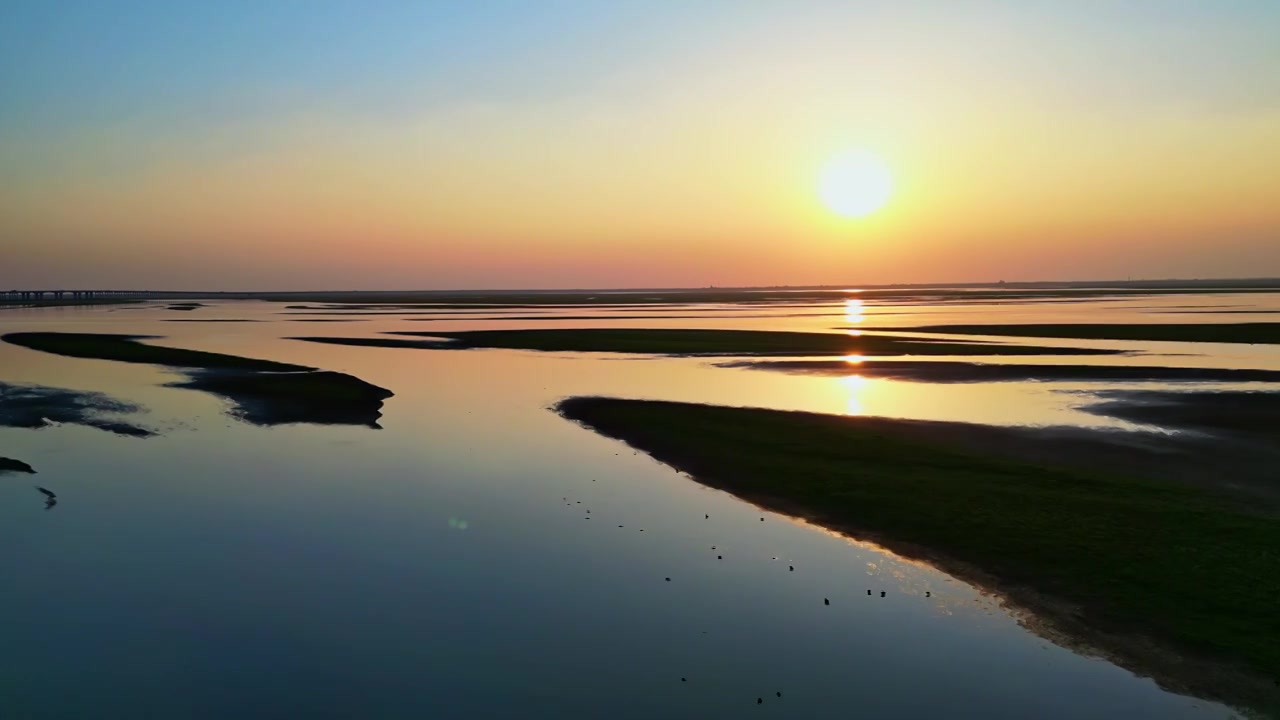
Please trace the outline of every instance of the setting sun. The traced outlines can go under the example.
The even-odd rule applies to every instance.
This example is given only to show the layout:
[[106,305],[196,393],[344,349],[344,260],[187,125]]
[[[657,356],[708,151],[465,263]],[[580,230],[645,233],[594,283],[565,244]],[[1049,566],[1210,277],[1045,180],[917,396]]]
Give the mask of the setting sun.
[[823,169],[819,184],[819,192],[823,201],[830,210],[842,216],[853,218],[865,217],[880,209],[888,202],[893,190],[893,178],[885,162],[875,154],[864,150],[854,150],[841,153],[832,158]]

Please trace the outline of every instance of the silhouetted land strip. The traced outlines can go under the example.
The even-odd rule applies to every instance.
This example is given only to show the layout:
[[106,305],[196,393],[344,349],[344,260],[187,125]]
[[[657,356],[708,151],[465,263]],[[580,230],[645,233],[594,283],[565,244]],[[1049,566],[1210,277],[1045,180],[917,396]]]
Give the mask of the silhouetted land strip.
[[299,372],[313,369],[303,366],[217,353],[149,345],[138,341],[155,338],[151,336],[131,335],[47,332],[7,333],[1,339],[12,344],[64,356],[207,370],[239,370],[255,372]]
[[0,457],[0,474],[9,473],[23,473],[34,474],[35,470],[27,463],[9,458],[4,457]]
[[364,319],[352,318],[287,318],[286,321],[291,322],[333,323],[364,322]]
[[775,371],[796,374],[836,376],[858,375],[864,377],[939,383],[960,383],[1034,381],[1115,381],[1138,382],[1280,382],[1280,371],[1241,369],[1114,365],[1067,365],[984,363],[953,361],[869,360],[855,364],[840,360],[754,360],[722,363],[722,367]]
[[430,339],[404,339],[384,337],[362,338],[331,337],[315,336],[300,336],[287,339],[326,344],[365,347],[375,347],[413,349],[457,349],[461,347],[449,339],[444,338]]
[[[1102,648],[1135,669],[1155,675],[1163,684],[1234,703],[1271,708],[1280,707],[1280,647],[1273,632],[1280,624],[1280,553],[1280,519],[1251,511],[1228,497],[1189,484],[1087,467],[1033,459],[1056,446],[1053,436],[1026,429],[988,428],[957,423],[931,423],[609,398],[572,398],[557,407],[564,416],[640,449],[707,484],[756,503],[862,538],[871,538],[902,554],[928,559],[950,572],[996,588],[1050,622],[1053,629]],[[1102,437],[1128,433],[1072,433],[1070,456]]]
[[162,320],[166,322],[206,323],[234,323],[257,322],[262,322],[261,320],[251,319],[244,319],[228,318],[224,319],[196,318],[171,318]]
[[[392,347],[457,348],[496,348],[546,351],[632,353],[675,355],[973,355],[1092,355],[1117,353],[1112,350],[1038,347],[980,342],[960,342],[870,334],[854,337],[847,334],[740,330],[595,328],[591,329],[537,329],[428,332],[397,332],[389,334],[437,339],[429,342],[374,338],[295,338],[328,343]],[[441,345],[440,338],[452,340],[451,344]]]
[[1244,309],[1184,309],[1182,310],[1163,310],[1159,312],[1170,314],[1269,314],[1273,315],[1280,314],[1280,310],[1270,309],[1266,310]]
[[[392,305],[456,305],[461,307],[480,305],[495,307],[567,305],[591,305],[611,302],[631,304],[692,303],[789,304],[808,301],[835,302],[852,296],[877,301],[929,304],[943,302],[980,303],[1012,301],[1020,302],[1089,300],[1153,295],[1190,295],[1226,292],[1239,293],[1274,292],[1280,288],[1280,278],[1254,278],[1248,279],[1050,282],[864,286],[857,290],[836,286],[787,286],[727,288],[644,288],[620,289],[529,290],[227,292],[150,290],[144,291],[96,291],[97,299],[117,303],[111,296],[143,296],[151,300],[179,301],[216,300],[254,300],[294,303],[330,303],[374,307]],[[0,292],[0,304],[24,302],[17,294]]]
[[[768,319],[788,317],[820,317],[844,316],[844,312],[826,312],[822,313],[782,313],[760,314],[733,313],[729,314],[692,314],[686,315],[674,314],[632,315],[625,314],[605,315],[561,315],[555,314],[512,316],[497,315],[491,316],[480,316],[468,315],[461,318],[470,321],[616,321],[639,320],[708,319]],[[458,319],[446,314],[435,317],[411,317],[404,320],[412,322],[431,322]]]
[[1036,283],[865,286],[856,294],[845,287],[692,288],[667,288],[546,290],[349,291],[289,292],[164,293],[165,299],[206,300],[248,299],[293,303],[332,303],[378,305],[444,304],[493,306],[594,304],[606,302],[645,303],[716,303],[731,302],[790,303],[804,301],[835,301],[850,297],[928,302],[971,301],[1022,301],[1040,299],[1089,299],[1151,295],[1190,295],[1228,291],[1235,293],[1274,292],[1280,288],[1280,278],[1255,279],[1130,281],[1107,281]]
[[1104,401],[1084,408],[1088,411],[1140,423],[1150,424],[1207,434],[1224,439],[1255,439],[1271,443],[1280,451],[1280,393],[1239,391],[1223,392],[1201,391],[1159,391],[1119,390],[1099,394]]
[[934,325],[917,327],[879,328],[884,330],[971,335],[1145,341],[1213,342],[1222,343],[1280,343],[1280,323],[1255,322],[1249,323],[1103,324],[988,324]]
[[115,399],[101,393],[26,384],[13,384],[0,382],[0,426],[36,429],[46,427],[52,423],[82,425],[126,436],[145,437],[155,434],[146,428],[115,418],[105,416],[136,413],[141,410],[138,406]]
[[326,370],[310,370],[297,373],[230,373],[219,371],[202,371],[191,374],[190,379],[174,386],[206,391],[229,398],[236,403],[238,416],[249,422],[260,425],[299,423],[330,424],[354,424],[376,427],[381,414],[382,401],[392,396],[392,392],[350,375]]
[[2,337],[7,342],[37,350],[74,357],[160,365],[184,370],[188,378],[175,386],[211,392],[231,400],[235,406],[235,414],[249,422],[264,425],[305,422],[329,424],[358,424],[376,428],[383,400],[392,396],[391,392],[349,375],[302,366],[223,354],[164,347],[140,343],[141,336],[61,333],[13,333]]

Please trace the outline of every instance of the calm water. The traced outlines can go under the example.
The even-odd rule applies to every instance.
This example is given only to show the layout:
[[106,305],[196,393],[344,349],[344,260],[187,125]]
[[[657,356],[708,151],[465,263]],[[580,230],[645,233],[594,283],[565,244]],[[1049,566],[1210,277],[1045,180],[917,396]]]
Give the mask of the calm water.
[[[1078,656],[1027,631],[992,598],[940,572],[739,502],[560,418],[546,408],[563,396],[601,394],[855,413],[1007,423],[1121,424],[1076,410],[1092,391],[1118,385],[1025,383],[935,385],[868,379],[800,376],[721,368],[703,359],[339,347],[286,340],[291,335],[369,335],[392,329],[612,326],[732,327],[810,330],[951,322],[1073,320],[1262,321],[1277,315],[1175,314],[1176,306],[1280,308],[1280,296],[1223,295],[1009,306],[665,307],[665,319],[623,319],[656,311],[570,308],[488,313],[342,315],[355,322],[317,323],[273,303],[225,303],[182,314],[160,309],[74,308],[0,311],[0,332],[39,329],[160,334],[165,344],[295,362],[351,373],[397,393],[385,406],[381,429],[302,425],[261,428],[230,419],[218,397],[163,385],[177,376],[153,367],[63,358],[0,344],[0,380],[102,391],[146,407],[135,419],[162,434],[139,440],[72,425],[33,430],[0,428],[0,454],[32,463],[62,502],[47,512],[26,475],[0,477],[0,718],[734,718],[739,717],[1230,718],[1224,707],[1172,694],[1103,660]],[[1096,361],[1280,369],[1280,356],[1261,346],[1098,343],[1145,353]],[[259,319],[254,323],[168,323],[168,319]],[[555,320],[554,315],[617,317],[591,321]]]

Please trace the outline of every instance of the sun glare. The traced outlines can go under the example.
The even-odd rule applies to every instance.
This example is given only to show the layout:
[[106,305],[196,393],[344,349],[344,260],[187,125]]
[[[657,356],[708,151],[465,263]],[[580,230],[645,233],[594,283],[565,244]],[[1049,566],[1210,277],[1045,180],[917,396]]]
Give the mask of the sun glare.
[[893,178],[886,163],[874,153],[864,150],[850,150],[836,155],[824,166],[819,183],[819,191],[822,199],[829,209],[843,217],[858,218],[868,216],[881,208],[888,202],[893,190]]

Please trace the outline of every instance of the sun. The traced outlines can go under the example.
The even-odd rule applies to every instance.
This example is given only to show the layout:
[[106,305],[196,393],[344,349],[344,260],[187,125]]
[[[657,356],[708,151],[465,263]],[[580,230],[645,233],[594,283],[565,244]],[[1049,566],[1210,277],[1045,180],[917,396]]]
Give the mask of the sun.
[[852,218],[866,217],[880,209],[888,202],[893,191],[893,178],[887,165],[878,155],[866,150],[849,150],[832,157],[823,168],[819,183],[820,196],[829,209],[842,216]]

